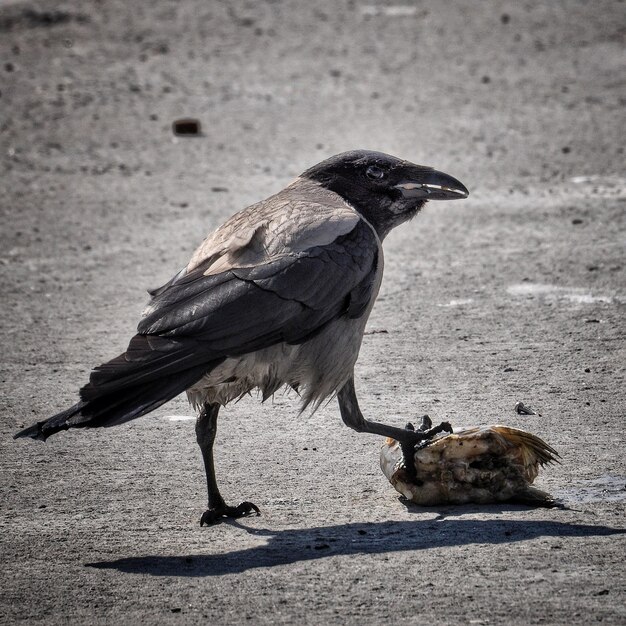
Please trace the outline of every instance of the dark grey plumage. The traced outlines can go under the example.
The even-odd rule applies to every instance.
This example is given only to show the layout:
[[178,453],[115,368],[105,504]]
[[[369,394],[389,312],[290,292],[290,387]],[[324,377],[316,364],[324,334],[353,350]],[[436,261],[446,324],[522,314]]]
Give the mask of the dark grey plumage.
[[[186,267],[164,286],[152,292],[152,298],[125,353],[94,369],[87,384],[80,391],[80,402],[69,409],[18,433],[16,437],[45,438],[66,428],[110,426],[134,419],[151,411],[186,390],[191,402],[215,423],[218,407],[258,387],[266,398],[285,384],[297,389],[302,396],[302,406],[316,405],[338,391],[344,421],[354,428],[394,436],[397,429],[378,424],[372,431],[360,414],[351,380],[366,322],[378,292],[383,269],[382,241],[391,228],[413,217],[428,199],[466,198],[467,189],[451,176],[380,153],[356,151],[335,156],[309,169],[292,184],[275,195],[236,214],[206,238]],[[211,498],[212,442],[202,444]],[[215,484],[212,504],[220,497]]]

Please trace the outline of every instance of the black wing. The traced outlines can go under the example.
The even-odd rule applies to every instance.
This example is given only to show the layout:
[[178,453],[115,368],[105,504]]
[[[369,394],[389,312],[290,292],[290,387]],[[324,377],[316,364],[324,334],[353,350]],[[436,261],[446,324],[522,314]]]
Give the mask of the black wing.
[[45,438],[66,428],[110,426],[132,420],[153,410],[188,388],[226,358],[265,348],[279,342],[302,343],[317,333],[328,323],[341,316],[357,318],[365,312],[373,296],[378,268],[378,240],[368,225],[359,220],[353,230],[326,245],[312,247],[302,252],[284,255],[252,267],[235,267],[216,275],[204,275],[207,263],[186,274],[181,273],[163,287],[155,291],[147,315],[141,322],[125,353],[98,367],[92,372],[89,383],[80,390],[81,401],[69,409],[18,433],[16,437]]
[[366,223],[359,221],[351,232],[324,246],[317,246],[296,254],[288,254],[253,267],[235,267],[216,275],[205,275],[206,267],[202,264],[155,295],[148,308],[148,313],[137,328],[140,334],[174,338],[192,338],[206,343],[208,349],[230,356],[250,352],[279,342],[298,343],[306,340],[326,323],[340,315],[359,317],[368,305],[377,269],[378,247],[376,237]]
[[202,375],[227,357],[241,355],[282,342],[293,344],[301,343],[312,337],[331,321],[342,315],[354,318],[361,316],[370,302],[378,265],[378,240],[368,225],[360,220],[351,232],[326,245],[313,247],[297,254],[288,254],[253,267],[236,267],[215,275],[205,275],[206,266],[201,265],[158,290],[125,353],[93,370],[88,384],[81,391],[82,400],[95,399],[105,393],[153,382],[194,367]]

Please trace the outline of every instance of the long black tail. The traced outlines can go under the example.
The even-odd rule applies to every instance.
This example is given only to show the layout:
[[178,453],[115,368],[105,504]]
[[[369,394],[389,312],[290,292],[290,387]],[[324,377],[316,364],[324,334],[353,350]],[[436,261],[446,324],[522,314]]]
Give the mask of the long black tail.
[[90,382],[80,390],[81,401],[68,409],[15,434],[13,438],[31,438],[45,440],[54,433],[71,428],[86,428],[113,426],[132,420],[152,411],[196,383],[203,375],[224,358],[213,358],[198,343],[151,336],[137,335],[132,339],[126,352],[95,369],[90,376]]

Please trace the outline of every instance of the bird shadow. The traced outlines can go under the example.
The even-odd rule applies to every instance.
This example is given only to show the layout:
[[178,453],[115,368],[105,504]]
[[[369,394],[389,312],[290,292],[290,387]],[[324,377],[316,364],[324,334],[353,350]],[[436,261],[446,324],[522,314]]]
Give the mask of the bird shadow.
[[154,555],[138,556],[84,564],[88,566],[101,569],[114,569],[124,573],[160,576],[202,577],[241,573],[253,569],[280,566],[338,555],[356,555],[381,554],[475,544],[500,544],[530,540],[539,537],[593,537],[626,534],[626,530],[598,525],[573,524],[555,521],[537,520],[511,520],[493,519],[483,520],[441,517],[434,519],[415,521],[392,521],[365,523],[349,523],[330,526],[283,530],[257,529],[234,522],[230,522],[252,535],[267,539],[265,544],[216,554],[192,554],[172,556]]

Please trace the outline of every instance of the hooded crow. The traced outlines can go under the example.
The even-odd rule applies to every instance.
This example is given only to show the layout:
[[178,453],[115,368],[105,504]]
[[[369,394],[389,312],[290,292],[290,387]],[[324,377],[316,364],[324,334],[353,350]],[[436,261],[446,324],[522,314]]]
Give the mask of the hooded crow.
[[343,422],[357,431],[395,438],[410,455],[413,445],[451,428],[445,423],[426,431],[403,429],[364,419],[357,403],[353,374],[365,327],[381,283],[383,268],[382,242],[391,229],[413,218],[428,200],[467,198],[468,190],[450,175],[382,153],[358,150],[336,155],[310,168],[282,191],[237,213],[206,238],[185,267],[163,286],[149,293],[153,296],[125,353],[93,369],[88,383],[80,389],[79,403],[14,435],[44,440],[60,430],[118,425],[147,414],[184,391],[199,414],[195,428],[207,476],[208,508],[201,517],[202,525],[259,511],[251,501],[228,507],[220,494],[214,473],[213,448],[219,408],[258,387],[265,400],[285,384],[297,391],[302,399],[302,408],[315,407],[336,393]]

